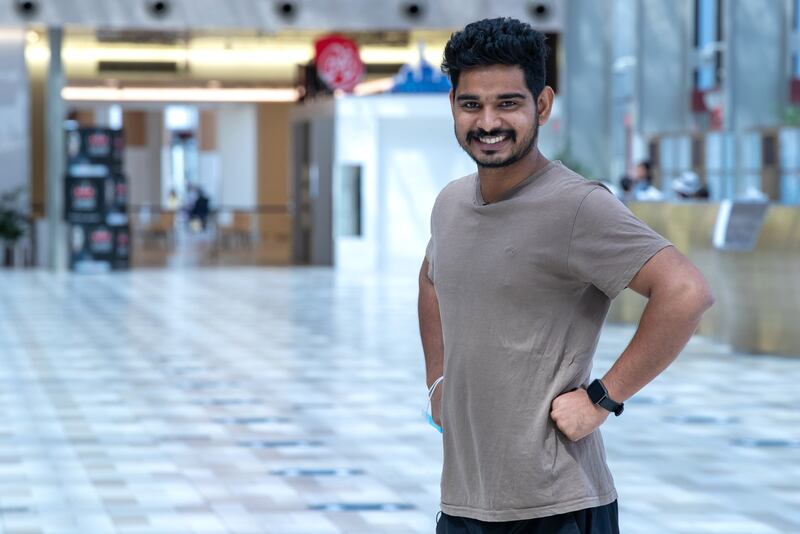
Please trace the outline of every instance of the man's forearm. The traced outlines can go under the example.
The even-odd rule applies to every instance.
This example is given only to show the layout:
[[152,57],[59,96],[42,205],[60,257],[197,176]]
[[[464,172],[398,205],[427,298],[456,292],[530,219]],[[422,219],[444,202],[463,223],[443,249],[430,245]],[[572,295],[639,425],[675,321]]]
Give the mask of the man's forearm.
[[603,382],[608,390],[610,398],[618,402],[623,402],[632,396],[657,376],[673,362],[694,333],[704,312],[713,304],[713,297],[703,280],[701,283],[688,283],[679,288],[672,287],[662,288],[660,292],[652,294],[642,315],[639,326],[631,342],[617,361],[603,378]]
[[420,332],[425,359],[426,371],[426,380],[429,388],[438,377],[443,376],[444,354],[442,328],[438,302],[434,286],[427,275],[427,260],[421,270],[419,280],[419,290],[418,309]]

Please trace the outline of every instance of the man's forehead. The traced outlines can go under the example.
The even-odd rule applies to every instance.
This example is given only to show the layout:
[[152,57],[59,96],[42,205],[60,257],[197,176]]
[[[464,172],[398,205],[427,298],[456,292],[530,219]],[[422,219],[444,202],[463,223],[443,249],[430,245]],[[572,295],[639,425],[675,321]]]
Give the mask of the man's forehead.
[[456,97],[463,95],[471,95],[483,98],[500,98],[512,94],[521,94],[525,97],[532,96],[526,84],[524,73],[520,67],[504,65],[492,65],[483,67],[477,67],[462,71],[459,77],[456,93]]

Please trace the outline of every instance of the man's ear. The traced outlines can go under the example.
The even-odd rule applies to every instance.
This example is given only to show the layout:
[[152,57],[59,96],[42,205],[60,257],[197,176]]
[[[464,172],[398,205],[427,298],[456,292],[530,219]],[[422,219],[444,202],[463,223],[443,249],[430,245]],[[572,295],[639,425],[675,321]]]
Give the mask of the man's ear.
[[546,124],[552,111],[555,95],[553,89],[549,86],[545,86],[540,93],[537,99],[538,121],[540,126]]

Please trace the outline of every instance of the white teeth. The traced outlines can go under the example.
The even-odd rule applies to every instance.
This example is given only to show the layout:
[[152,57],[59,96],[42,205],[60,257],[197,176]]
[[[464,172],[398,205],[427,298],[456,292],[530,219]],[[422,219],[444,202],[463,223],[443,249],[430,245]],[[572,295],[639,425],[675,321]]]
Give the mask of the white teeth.
[[483,136],[479,137],[479,139],[482,143],[487,144],[495,144],[505,140],[507,136],[496,136],[492,137]]

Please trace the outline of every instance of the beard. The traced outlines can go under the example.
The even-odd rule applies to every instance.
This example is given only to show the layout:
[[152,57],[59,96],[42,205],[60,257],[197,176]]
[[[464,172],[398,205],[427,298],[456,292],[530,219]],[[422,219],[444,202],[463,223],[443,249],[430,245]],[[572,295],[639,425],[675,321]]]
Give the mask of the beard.
[[[515,131],[511,130],[495,129],[488,132],[482,129],[472,130],[467,133],[464,140],[460,140],[456,131],[456,137],[461,147],[480,168],[502,168],[512,165],[526,157],[536,145],[538,138],[539,125],[537,112],[537,119],[534,123],[533,127],[521,141],[517,144],[517,135]],[[496,160],[494,154],[476,154],[470,148],[470,144],[472,140],[480,136],[502,136],[506,136],[512,141],[512,152],[506,159]]]

